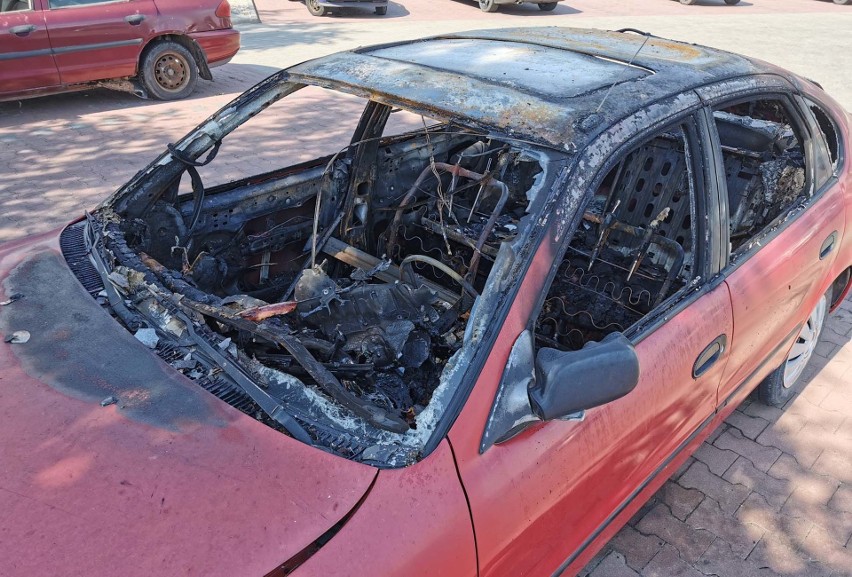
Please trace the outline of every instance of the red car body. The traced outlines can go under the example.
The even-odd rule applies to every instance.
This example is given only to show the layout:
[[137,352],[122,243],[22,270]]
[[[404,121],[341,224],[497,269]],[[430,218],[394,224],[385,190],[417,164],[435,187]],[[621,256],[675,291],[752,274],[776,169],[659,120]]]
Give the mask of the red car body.
[[231,27],[230,10],[227,0],[198,2],[135,0],[117,2],[101,1],[75,3],[62,0],[4,0],[0,18],[0,100],[19,99],[57,92],[80,89],[108,81],[135,79],[141,75],[140,65],[144,54],[160,42],[175,42],[185,47],[193,57],[200,76],[211,81],[210,68],[228,62],[240,48],[240,34]]
[[[537,240],[513,257],[524,271],[492,295],[493,311],[473,311],[472,317],[494,314],[498,320],[473,327],[481,347],[455,367],[471,375],[444,404],[442,417],[405,467],[357,455],[348,460],[281,433],[213,397],[166,364],[183,355],[157,357],[116,322],[89,294],[92,270],[81,266],[116,234],[101,220],[107,234],[85,245],[80,227],[0,246],[1,299],[15,300],[0,310],[0,331],[29,330],[30,342],[0,346],[0,435],[3,439],[0,478],[0,573],[11,576],[60,573],[67,575],[341,575],[569,575],[577,573],[755,387],[785,360],[809,313],[829,289],[835,305],[847,295],[852,257],[852,192],[850,120],[841,107],[810,82],[770,66],[710,49],[650,38],[644,53],[635,54],[644,37],[623,33],[548,29],[483,31],[329,56],[274,75],[214,116],[144,170],[98,209],[130,220],[137,203],[150,201],[155,181],[171,182],[187,162],[204,155],[240,113],[250,118],[271,101],[303,84],[317,84],[371,97],[365,118],[380,117],[375,111],[402,105],[440,120],[453,112],[442,98],[454,90],[468,96],[456,111],[468,126],[492,126],[490,137],[549,143],[554,167],[540,200]],[[560,248],[606,162],[673,119],[694,118],[701,137],[715,143],[711,107],[745,95],[782,97],[818,105],[837,130],[836,160],[809,197],[739,259],[729,257],[721,229],[707,228],[717,274],[690,284],[627,333],[641,369],[634,390],[593,408],[552,420],[527,414],[524,426],[490,432],[504,417],[498,409],[524,340],[561,257]],[[570,114],[559,116],[563,101],[529,100],[523,72],[500,87],[505,97],[477,107],[496,91],[489,77],[463,77],[460,82],[415,83],[433,40],[443,62],[452,64],[443,44],[457,42],[463,62],[473,53],[501,67],[515,45],[559,51],[557,55],[593,66],[632,61],[631,75],[657,74],[578,88]],[[701,147],[702,181],[708,198],[724,188],[709,144]],[[332,158],[231,184],[248,189],[313,168],[321,175]],[[220,201],[229,191],[217,188],[203,202],[199,222],[227,226]],[[726,338],[710,357],[706,345],[722,334]],[[140,274],[163,273],[160,267],[137,264]],[[183,215],[189,219],[193,198],[183,196]],[[816,132],[818,121],[802,116],[801,124]],[[599,118],[581,114],[597,107],[605,112]],[[392,54],[394,64],[369,65]],[[596,106],[605,91],[610,107]],[[487,53],[496,46],[502,60]],[[528,58],[517,63],[527,73]]]

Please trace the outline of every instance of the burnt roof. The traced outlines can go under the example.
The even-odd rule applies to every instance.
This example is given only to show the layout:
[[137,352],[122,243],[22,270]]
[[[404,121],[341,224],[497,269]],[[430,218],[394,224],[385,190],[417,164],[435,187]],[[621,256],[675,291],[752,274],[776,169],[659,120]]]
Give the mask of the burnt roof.
[[606,125],[655,101],[719,79],[777,70],[743,57],[711,48],[630,33],[558,27],[481,30],[449,34],[407,42],[367,47],[334,54],[289,68],[293,80],[338,89],[440,117],[466,119],[478,125],[505,132],[516,137],[565,148],[583,144],[574,129],[578,121],[596,112],[605,93],[612,88],[600,113]]

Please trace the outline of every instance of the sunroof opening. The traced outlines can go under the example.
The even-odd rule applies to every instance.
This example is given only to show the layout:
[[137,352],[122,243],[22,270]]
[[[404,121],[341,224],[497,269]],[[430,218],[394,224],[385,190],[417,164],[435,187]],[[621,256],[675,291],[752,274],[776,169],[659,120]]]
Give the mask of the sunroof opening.
[[[479,39],[437,39],[383,48],[368,52],[372,56],[391,60],[408,62],[440,70],[462,74],[485,81],[503,85],[525,92],[551,98],[573,98],[613,84],[641,78],[650,75],[649,71],[620,62],[556,48],[532,44]],[[541,78],[548,78],[544,84]]]

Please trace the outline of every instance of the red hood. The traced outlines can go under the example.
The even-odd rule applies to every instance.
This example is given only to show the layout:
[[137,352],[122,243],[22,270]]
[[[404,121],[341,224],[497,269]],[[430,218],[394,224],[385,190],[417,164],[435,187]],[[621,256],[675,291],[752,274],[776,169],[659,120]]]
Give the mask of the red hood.
[[[377,472],[372,468],[323,453],[271,429],[225,404],[169,367],[108,316],[83,289],[64,264],[54,234],[0,248],[0,302],[16,291],[26,297],[0,309],[0,335],[25,328],[33,335],[27,344],[0,344],[0,572],[8,577],[40,575],[149,577],[153,575],[262,576],[309,544],[347,514],[367,491]],[[119,403],[102,408],[100,400],[115,395]]]

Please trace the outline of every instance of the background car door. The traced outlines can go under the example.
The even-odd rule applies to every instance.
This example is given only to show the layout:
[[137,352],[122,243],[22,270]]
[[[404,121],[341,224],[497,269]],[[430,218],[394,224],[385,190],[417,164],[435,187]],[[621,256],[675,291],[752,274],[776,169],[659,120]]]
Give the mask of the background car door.
[[[713,131],[714,145],[725,166],[727,175],[728,223],[723,232],[731,234],[730,263],[724,271],[731,294],[735,325],[730,361],[718,394],[718,404],[738,401],[784,360],[800,328],[831,281],[829,276],[845,226],[844,201],[839,186],[818,188],[815,178],[820,172],[816,156],[824,144],[813,133],[792,95],[779,88],[779,92],[762,92],[743,95],[736,99],[715,98],[712,102],[717,130]],[[773,193],[780,198],[794,175],[793,162],[804,176],[800,196],[791,195],[769,207],[767,216],[746,228],[737,224],[744,211],[749,188],[756,184],[755,195],[768,195],[767,182],[779,172],[763,169],[763,162],[773,166],[784,162],[789,150],[791,167],[784,168]],[[778,125],[793,128],[765,147],[759,136],[765,128]],[[730,130],[730,122],[750,123],[751,134]],[[798,158],[803,157],[804,169],[798,166]],[[736,229],[744,229],[739,239]]]
[[[644,486],[653,489],[653,479],[664,481],[668,474],[657,475],[693,437],[693,433],[713,417],[716,392],[727,357],[726,348],[703,358],[709,362],[695,362],[718,336],[731,334],[732,324],[729,295],[723,282],[698,291],[685,289],[655,310],[667,310],[653,325],[632,334],[640,364],[640,379],[636,388],[625,397],[586,412],[584,420],[554,421],[532,426],[515,437],[480,452],[480,439],[510,350],[517,336],[537,318],[539,295],[551,293],[547,280],[553,268],[561,264],[558,222],[536,254],[474,390],[449,435],[471,507],[482,576],[525,575],[548,575],[577,563],[586,545],[603,533],[617,515],[628,515],[642,503],[635,497]],[[603,143],[584,154],[586,167],[616,155]],[[703,153],[695,152],[692,174],[701,175]],[[703,190],[696,180],[693,190]],[[698,377],[692,371],[700,364]],[[654,125],[651,120],[638,126]]]
[[0,94],[11,93],[26,90],[55,86],[59,84],[59,77],[51,50],[44,16],[41,6],[42,0],[0,0]]
[[157,15],[157,10],[153,0],[130,0],[111,2],[96,0],[44,0],[50,7],[45,16],[58,69],[63,83],[69,84],[135,75],[140,54],[146,40],[150,38]]

